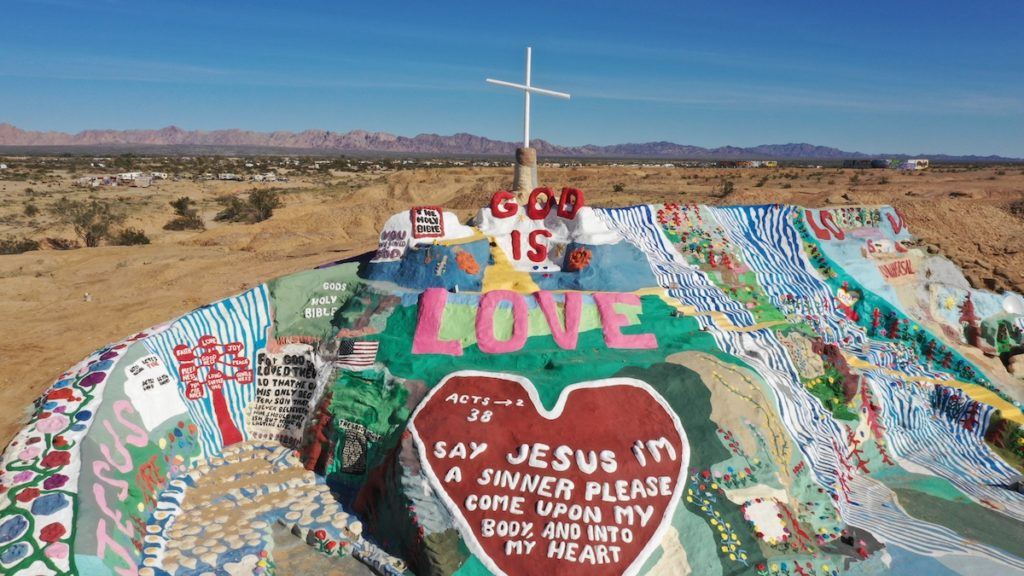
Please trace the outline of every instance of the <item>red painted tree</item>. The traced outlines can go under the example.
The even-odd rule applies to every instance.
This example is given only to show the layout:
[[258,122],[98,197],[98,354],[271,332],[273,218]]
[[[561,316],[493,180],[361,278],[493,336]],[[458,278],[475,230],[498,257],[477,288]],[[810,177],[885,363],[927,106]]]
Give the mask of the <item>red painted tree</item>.
[[960,309],[959,321],[963,329],[966,342],[972,346],[977,347],[979,343],[980,329],[980,320],[977,315],[975,308],[969,292]]
[[223,389],[229,380],[237,384],[246,385],[254,382],[254,374],[249,365],[249,359],[244,356],[244,345],[240,342],[233,342],[221,345],[213,335],[203,335],[195,347],[190,347],[186,344],[177,345],[173,351],[175,358],[179,363],[178,371],[181,381],[186,384],[186,398],[191,401],[199,401],[210,391],[214,415],[225,446],[240,442],[243,438],[232,418]]
[[979,422],[978,419],[978,403],[973,401],[968,401],[969,405],[965,416],[962,422],[962,424],[965,430],[972,431],[976,428]]

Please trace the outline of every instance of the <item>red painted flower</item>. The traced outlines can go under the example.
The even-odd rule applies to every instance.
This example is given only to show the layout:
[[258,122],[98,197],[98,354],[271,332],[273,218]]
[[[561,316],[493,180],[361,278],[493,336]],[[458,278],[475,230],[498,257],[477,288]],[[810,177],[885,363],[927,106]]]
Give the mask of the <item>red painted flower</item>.
[[327,535],[325,530],[321,529],[319,529],[314,532],[314,536],[315,536],[317,540],[325,540]]
[[590,250],[580,247],[575,249],[569,254],[567,267],[569,271],[580,271],[586,268],[590,264],[592,257]]
[[70,459],[70,453],[62,451],[49,452],[42,460],[41,463],[42,467],[52,468],[69,465]]
[[40,493],[40,490],[36,488],[27,488],[18,492],[15,498],[19,502],[26,503],[31,501],[38,497]]
[[332,540],[326,543],[325,546],[326,551],[329,552],[333,551],[336,546],[337,546],[337,542],[336,542]]
[[52,391],[47,395],[47,399],[52,401],[59,400],[74,400],[74,391],[70,388],[62,388],[57,390]]
[[66,529],[59,523],[55,522],[46,526],[41,530],[40,539],[45,542],[53,542],[57,541],[66,533]]
[[53,443],[54,447],[62,448],[68,445],[67,439],[62,436],[64,435],[59,435],[54,438]]

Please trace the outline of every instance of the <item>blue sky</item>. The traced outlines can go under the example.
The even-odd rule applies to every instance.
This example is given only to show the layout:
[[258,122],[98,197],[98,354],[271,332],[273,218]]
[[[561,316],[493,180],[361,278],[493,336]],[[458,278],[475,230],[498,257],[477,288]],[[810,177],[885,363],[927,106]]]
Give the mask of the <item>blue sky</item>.
[[0,40],[0,119],[26,129],[74,131],[89,128],[155,128],[173,124],[186,129],[240,128],[264,131],[315,128],[344,131],[358,128],[402,134],[467,132],[509,141],[521,138],[522,95],[483,83],[485,76],[521,82],[524,46],[534,46],[534,84],[572,93],[572,101],[535,98],[533,137],[568,145],[664,140],[704,146],[805,142],[867,152],[994,154],[1024,157],[1024,3],[1017,1],[963,2],[655,2],[386,2],[22,0],[4,4]]

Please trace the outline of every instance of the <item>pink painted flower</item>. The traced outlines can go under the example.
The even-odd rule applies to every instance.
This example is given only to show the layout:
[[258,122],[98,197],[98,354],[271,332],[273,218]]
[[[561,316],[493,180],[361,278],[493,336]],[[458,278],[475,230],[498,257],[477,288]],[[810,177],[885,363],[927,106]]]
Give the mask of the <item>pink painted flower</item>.
[[31,461],[35,459],[41,453],[42,447],[37,444],[35,445],[28,446],[19,452],[18,459],[25,461]]
[[62,414],[55,413],[51,413],[49,417],[36,421],[36,429],[41,432],[52,434],[60,432],[67,428],[69,421],[67,417]]
[[63,559],[67,557],[69,553],[69,546],[62,542],[54,542],[46,547],[44,550],[46,556],[52,559]]
[[25,483],[29,481],[35,477],[35,473],[29,470],[25,470],[20,472],[13,476],[12,480],[14,484],[21,484]]

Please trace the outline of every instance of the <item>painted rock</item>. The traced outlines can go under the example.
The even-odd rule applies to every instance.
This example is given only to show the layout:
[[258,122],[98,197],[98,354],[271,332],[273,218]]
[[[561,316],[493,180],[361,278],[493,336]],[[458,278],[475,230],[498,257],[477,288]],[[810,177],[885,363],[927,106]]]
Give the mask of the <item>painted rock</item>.
[[1021,395],[1000,362],[1024,349],[1024,308],[1019,295],[972,290],[952,263],[917,247],[900,212],[885,206],[808,209],[781,205],[710,207],[674,202],[609,209],[588,207],[580,190],[539,188],[520,206],[514,193],[501,192],[467,224],[441,206],[415,206],[386,220],[375,252],[272,280],[101,349],[65,373],[38,399],[33,418],[0,457],[0,572],[7,574],[205,573],[550,574],[1001,574],[1024,573],[1024,502],[1015,488],[1024,465]]

